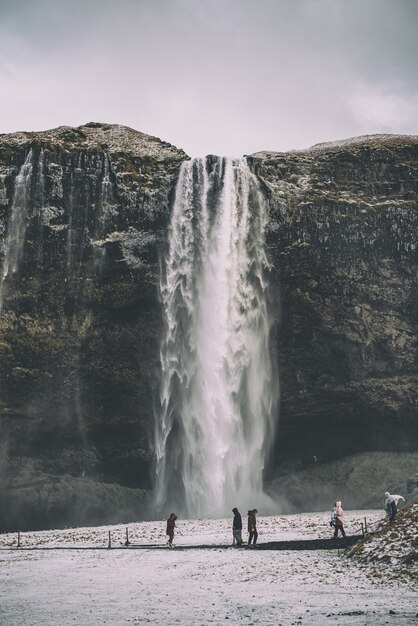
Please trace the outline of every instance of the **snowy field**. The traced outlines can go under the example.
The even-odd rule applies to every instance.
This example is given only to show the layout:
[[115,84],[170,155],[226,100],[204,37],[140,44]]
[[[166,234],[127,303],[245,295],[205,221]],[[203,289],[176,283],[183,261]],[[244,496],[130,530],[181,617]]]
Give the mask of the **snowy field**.
[[[25,533],[21,537],[22,549],[9,549],[16,545],[16,534],[0,534],[0,626],[58,626],[76,624],[84,626],[142,624],[258,624],[262,625],[319,624],[418,624],[418,592],[410,578],[388,565],[359,564],[335,551],[287,552],[224,548],[182,550],[180,546],[206,544],[231,544],[231,520],[178,520],[175,538],[176,549],[165,548],[165,522],[146,522],[128,525],[131,544],[142,545],[142,549],[124,548],[126,526],[112,526]],[[324,538],[332,536],[328,512],[297,515],[258,517],[259,542],[306,538]],[[371,526],[383,517],[382,511],[348,512],[346,526],[347,534],[356,534],[365,516]],[[107,549],[109,530],[112,538],[112,550]]]

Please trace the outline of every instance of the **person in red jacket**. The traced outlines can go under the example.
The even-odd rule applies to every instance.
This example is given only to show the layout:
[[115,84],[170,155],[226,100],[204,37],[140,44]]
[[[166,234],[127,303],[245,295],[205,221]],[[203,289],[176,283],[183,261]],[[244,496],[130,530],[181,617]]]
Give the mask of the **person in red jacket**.
[[257,529],[256,526],[256,519],[257,509],[253,509],[248,511],[248,530],[249,534],[248,545],[250,546],[253,539],[253,545],[255,546],[257,541],[258,535]]

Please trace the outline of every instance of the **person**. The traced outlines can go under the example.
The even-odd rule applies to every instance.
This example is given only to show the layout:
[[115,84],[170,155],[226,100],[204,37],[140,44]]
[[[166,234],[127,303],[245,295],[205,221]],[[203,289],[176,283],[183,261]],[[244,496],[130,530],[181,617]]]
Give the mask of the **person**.
[[400,500],[405,501],[405,500],[401,495],[395,494],[390,494],[389,492],[385,492],[385,510],[391,524],[393,522],[398,511],[398,504]]
[[256,526],[256,514],[258,513],[257,509],[253,509],[248,511],[248,530],[249,534],[248,545],[250,546],[253,540],[253,545],[255,546],[257,541],[258,535],[258,534]]
[[333,510],[331,514],[331,519],[330,524],[334,529],[334,538],[338,538],[338,531],[341,531],[342,537],[346,537],[344,526],[344,512],[342,508],[341,501],[335,501]]
[[173,543],[175,524],[176,518],[177,520],[177,516],[175,513],[171,513],[169,518],[167,520],[167,524],[166,533],[169,537],[169,539],[167,543],[168,547],[172,548],[174,547]]
[[236,507],[231,511],[234,513],[233,524],[233,545],[237,544],[238,546],[242,546],[242,519],[241,515]]

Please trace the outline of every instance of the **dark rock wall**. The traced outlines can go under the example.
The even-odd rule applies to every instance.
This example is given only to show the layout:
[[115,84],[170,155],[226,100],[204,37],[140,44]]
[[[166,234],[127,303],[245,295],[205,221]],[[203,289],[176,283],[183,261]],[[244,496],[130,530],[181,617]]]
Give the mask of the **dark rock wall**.
[[[125,127],[91,124],[77,129],[63,128],[43,133],[26,133],[0,136],[0,220],[3,242],[3,269],[7,264],[7,257],[16,257],[16,246],[23,246],[16,268],[0,280],[3,309],[0,315],[0,411],[2,479],[9,475],[11,485],[18,475],[40,472],[46,475],[66,475],[147,488],[151,485],[153,394],[158,385],[159,340],[162,323],[158,296],[159,255],[169,216],[169,199],[181,162],[188,157],[181,150]],[[15,214],[25,215],[24,223],[17,227]],[[30,174],[22,181],[25,166]]]
[[324,144],[305,151],[289,153],[259,153],[249,158],[252,167],[264,185],[271,210],[268,243],[274,267],[273,278],[280,292],[278,361],[280,373],[281,401],[278,438],[273,461],[308,463],[316,456],[319,462],[366,450],[418,450],[418,259],[417,255],[418,211],[418,137],[372,136],[334,144]]

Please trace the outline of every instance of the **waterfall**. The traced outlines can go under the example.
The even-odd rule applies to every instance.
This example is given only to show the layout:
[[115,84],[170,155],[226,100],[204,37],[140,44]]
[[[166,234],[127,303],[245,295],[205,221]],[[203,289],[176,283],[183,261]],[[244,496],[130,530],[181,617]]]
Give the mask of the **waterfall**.
[[90,240],[93,247],[93,260],[95,272],[100,276],[102,272],[106,255],[106,249],[104,246],[104,242],[106,235],[112,227],[118,208],[115,199],[115,190],[111,179],[112,167],[111,160],[108,153],[104,152],[101,165],[102,169],[101,176],[99,200],[97,204],[95,217]]
[[210,157],[183,163],[176,189],[171,223],[169,246],[160,284],[165,326],[161,347],[162,379],[160,393],[161,408],[156,421],[156,499],[158,507],[175,507],[190,516],[211,516],[229,513],[233,506],[255,506],[268,497],[263,494],[262,475],[268,449],[274,433],[274,422],[277,405],[278,384],[270,354],[270,338],[272,322],[269,312],[269,288],[266,278],[267,261],[264,243],[266,206],[256,178],[251,172],[244,159],[237,160]]
[[3,307],[3,292],[5,279],[11,274],[15,274],[18,270],[21,264],[23,257],[26,230],[29,217],[29,212],[31,192],[32,173],[33,169],[32,158],[32,149],[30,149],[23,164],[15,178],[13,198],[11,206],[7,229],[6,237],[4,243],[3,269],[0,278],[0,312]]
[[111,169],[111,162],[108,154],[104,152],[103,163],[103,175],[101,183],[100,202],[99,210],[100,210],[98,221],[98,234],[102,236],[105,232],[109,222],[111,223],[111,219],[114,214],[115,207],[114,194],[114,188],[110,177]]

